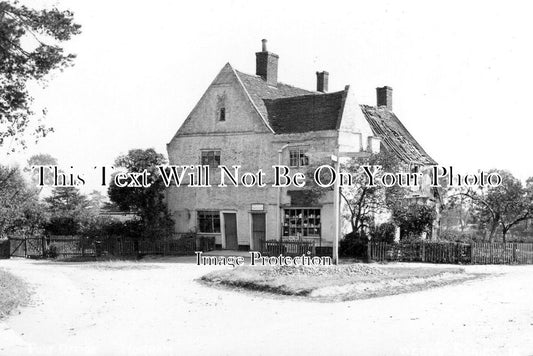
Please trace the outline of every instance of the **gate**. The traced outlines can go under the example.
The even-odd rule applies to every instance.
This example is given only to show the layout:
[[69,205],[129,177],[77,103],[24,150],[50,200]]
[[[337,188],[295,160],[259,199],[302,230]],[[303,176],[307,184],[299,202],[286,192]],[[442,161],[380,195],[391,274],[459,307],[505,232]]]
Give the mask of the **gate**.
[[18,257],[35,258],[40,258],[44,256],[44,251],[45,241],[44,237],[13,237],[9,239],[10,243],[10,256]]
[[9,259],[10,257],[10,244],[9,240],[0,240],[0,259]]

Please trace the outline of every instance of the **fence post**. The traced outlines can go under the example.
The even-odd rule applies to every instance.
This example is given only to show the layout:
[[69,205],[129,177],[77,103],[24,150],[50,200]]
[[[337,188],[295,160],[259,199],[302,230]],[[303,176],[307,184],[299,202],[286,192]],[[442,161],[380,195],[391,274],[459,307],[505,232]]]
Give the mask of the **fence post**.
[[371,246],[372,242],[369,240],[367,244],[367,260],[370,261],[372,260],[371,251]]
[[45,249],[45,237],[43,236],[41,236],[41,246],[42,250],[41,257],[45,257],[46,252],[45,251],[46,247]]

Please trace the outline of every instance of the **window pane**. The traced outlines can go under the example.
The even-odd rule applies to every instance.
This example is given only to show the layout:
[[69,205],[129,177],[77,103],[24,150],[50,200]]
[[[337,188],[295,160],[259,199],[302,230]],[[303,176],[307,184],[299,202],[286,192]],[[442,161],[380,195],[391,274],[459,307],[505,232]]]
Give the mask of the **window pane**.
[[309,160],[307,155],[306,155],[304,151],[300,151],[300,163],[299,161],[300,166],[307,166],[309,164]]
[[198,211],[198,227],[200,232],[209,233],[220,233],[220,216],[218,211]]
[[220,164],[220,151],[202,151],[201,154],[201,164],[203,165],[207,165],[211,168],[217,168]]
[[201,164],[204,165],[208,165],[209,163],[208,158],[206,154],[206,152],[202,152],[201,160]]
[[292,166],[298,166],[298,161],[299,151],[295,151],[293,150],[291,151],[290,152],[290,161],[289,165]]
[[305,166],[309,165],[309,160],[305,150],[303,149],[295,149],[290,151],[290,160],[289,165],[294,167],[298,167]]
[[285,209],[283,214],[284,218],[283,227],[284,225],[283,234],[285,236],[296,237],[300,236],[309,237],[320,237],[320,209],[304,209],[293,208],[289,209]]

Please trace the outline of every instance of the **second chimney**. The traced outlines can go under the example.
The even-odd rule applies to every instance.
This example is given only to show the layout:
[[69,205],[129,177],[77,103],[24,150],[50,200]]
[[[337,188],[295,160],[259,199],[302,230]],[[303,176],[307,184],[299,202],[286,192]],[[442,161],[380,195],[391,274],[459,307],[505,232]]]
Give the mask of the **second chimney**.
[[387,109],[392,111],[392,88],[388,86],[385,86],[380,88],[380,87],[376,88],[377,100],[377,106],[385,106]]
[[329,74],[327,71],[323,71],[321,72],[316,72],[317,80],[317,91],[325,93],[329,90],[328,89]]
[[263,38],[262,43],[262,51],[256,53],[256,74],[262,77],[269,85],[276,86],[277,84],[278,61],[279,57],[278,55],[267,51],[267,40]]

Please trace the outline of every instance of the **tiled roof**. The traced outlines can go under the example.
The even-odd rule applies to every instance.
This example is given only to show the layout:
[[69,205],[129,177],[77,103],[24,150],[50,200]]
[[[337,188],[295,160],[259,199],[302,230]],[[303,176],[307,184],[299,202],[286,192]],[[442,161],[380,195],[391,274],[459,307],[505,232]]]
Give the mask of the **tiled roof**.
[[391,150],[397,154],[399,158],[407,162],[411,162],[426,165],[433,165],[437,164],[424,150],[409,132],[392,111],[383,106],[376,107],[365,105],[360,105],[375,135],[379,137],[387,148]]
[[[261,77],[240,72],[235,70],[258,111],[275,133],[295,133],[324,130],[335,130],[340,116],[345,91],[330,93],[315,92],[302,89],[278,82],[276,86],[269,85]],[[374,134],[380,138],[386,147],[396,153],[401,160],[426,165],[437,164],[423,149],[396,116],[393,112],[382,106],[376,107],[365,105],[360,105]]]
[[302,89],[278,82],[275,87],[268,85],[265,80],[258,76],[243,73],[239,71],[235,70],[236,73],[242,82],[244,86],[261,115],[266,119],[269,117],[263,99],[275,99],[298,96],[305,95],[319,95],[323,93],[310,91]]
[[344,95],[344,91],[339,92],[317,95],[307,95],[271,100],[264,100],[268,115],[268,119],[271,126],[276,133],[294,133],[325,130],[336,130]]

